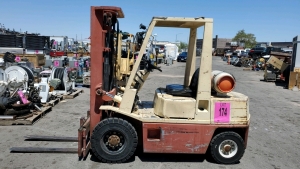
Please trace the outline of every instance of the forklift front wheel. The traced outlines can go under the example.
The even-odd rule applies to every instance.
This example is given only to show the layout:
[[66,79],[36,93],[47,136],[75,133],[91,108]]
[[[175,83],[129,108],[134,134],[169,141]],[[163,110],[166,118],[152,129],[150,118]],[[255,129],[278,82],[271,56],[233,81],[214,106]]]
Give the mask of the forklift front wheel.
[[245,149],[244,146],[244,142],[240,135],[234,132],[224,132],[217,134],[212,140],[210,144],[211,150],[211,154],[214,159],[217,163],[226,164],[234,164],[238,162],[242,157],[244,153]]
[[118,163],[127,161],[134,153],[136,149],[138,141],[137,133],[134,127],[127,121],[120,118],[107,118],[98,123],[94,130],[92,134],[91,141],[92,152],[97,158],[103,162],[114,163]]

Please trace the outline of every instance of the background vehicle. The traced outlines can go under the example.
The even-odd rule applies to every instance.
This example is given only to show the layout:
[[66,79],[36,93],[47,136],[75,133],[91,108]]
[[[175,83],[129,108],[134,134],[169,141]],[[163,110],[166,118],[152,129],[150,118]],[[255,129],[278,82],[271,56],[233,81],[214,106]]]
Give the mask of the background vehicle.
[[[240,57],[248,57],[248,52],[246,51],[242,51]],[[250,51],[250,50],[249,49],[249,51]]]
[[278,47],[269,46],[271,47],[267,47],[264,52],[263,52],[261,56],[268,55],[270,55],[272,51],[273,52],[282,52],[282,48]]
[[227,57],[232,55],[233,53],[233,52],[229,50],[225,52],[225,56]]
[[177,62],[183,62],[181,61],[185,62],[187,58],[187,52],[183,52],[179,54],[177,58]]
[[284,47],[281,51],[284,53],[292,53],[293,51],[293,49],[285,48]]
[[239,49],[238,49],[234,51],[237,55],[239,58],[241,55],[241,53],[245,50]]
[[249,52],[248,54],[251,58],[255,59],[259,58],[264,55],[266,55],[264,53],[266,52],[266,48],[264,47],[254,47],[256,48],[252,48]]

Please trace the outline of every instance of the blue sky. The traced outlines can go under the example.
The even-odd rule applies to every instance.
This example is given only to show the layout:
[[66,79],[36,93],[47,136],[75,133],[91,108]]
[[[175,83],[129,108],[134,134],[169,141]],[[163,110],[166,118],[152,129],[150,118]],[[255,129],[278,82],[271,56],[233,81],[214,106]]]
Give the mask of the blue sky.
[[[292,41],[292,38],[300,34],[300,0],[202,0],[187,0],[183,1],[175,0],[170,1],[156,0],[149,1],[139,0],[109,0],[105,1],[95,0],[11,0],[7,1],[1,0],[0,23],[4,24],[6,28],[31,32],[36,32],[48,36],[67,36],[70,38],[76,38],[76,34],[78,40],[88,38],[90,34],[90,6],[116,6],[121,7],[126,17],[119,20],[121,30],[135,34],[139,29],[139,24],[142,23],[147,26],[150,22],[153,16],[188,17],[195,17],[202,16],[214,19],[213,36],[217,35],[221,38],[233,38],[238,31],[243,29],[248,33],[253,33],[256,37],[256,41],[265,41],[269,42],[282,41]],[[177,35],[177,40],[186,42],[188,38],[188,30],[183,29],[157,28],[152,32],[157,34],[157,40],[162,41],[175,41]],[[202,38],[202,32],[198,34],[198,38]]]

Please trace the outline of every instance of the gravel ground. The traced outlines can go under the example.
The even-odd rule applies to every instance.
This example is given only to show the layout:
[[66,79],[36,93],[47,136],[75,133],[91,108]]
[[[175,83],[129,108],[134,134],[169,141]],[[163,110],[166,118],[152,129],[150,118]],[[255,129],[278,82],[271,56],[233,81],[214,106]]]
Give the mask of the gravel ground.
[[[124,169],[131,168],[156,169],[179,168],[214,168],[223,169],[227,168],[268,169],[295,169],[300,168],[299,156],[300,144],[299,146],[300,132],[299,122],[300,120],[300,93],[285,89],[279,84],[269,83],[261,81],[263,72],[251,71],[243,71],[242,68],[227,65],[218,57],[213,57],[213,70],[222,70],[233,74],[237,81],[235,91],[243,93],[250,97],[250,104],[251,120],[248,146],[244,155],[239,164],[231,165],[219,165],[208,159],[203,155],[188,155],[176,154],[172,155],[160,154],[143,154],[138,151],[133,159],[126,163],[120,164],[105,164],[99,162],[89,155],[86,161],[79,161],[76,154],[13,154],[9,152],[9,148],[15,146],[32,146],[55,147],[77,147],[77,143],[33,142],[25,142],[23,137],[31,134],[44,135],[67,136],[77,136],[77,131],[79,124],[79,118],[86,115],[89,105],[89,89],[83,87],[84,93],[74,99],[65,100],[54,107],[47,115],[31,126],[0,126],[0,133],[1,137],[0,146],[0,168],[54,168],[58,169],[63,168],[120,168]],[[163,87],[167,84],[177,83],[178,84],[183,83],[183,79],[185,63],[179,63],[175,62],[172,66],[161,65],[164,72],[154,71],[149,77],[139,95],[141,100],[147,103],[153,101],[154,91],[157,87]]]

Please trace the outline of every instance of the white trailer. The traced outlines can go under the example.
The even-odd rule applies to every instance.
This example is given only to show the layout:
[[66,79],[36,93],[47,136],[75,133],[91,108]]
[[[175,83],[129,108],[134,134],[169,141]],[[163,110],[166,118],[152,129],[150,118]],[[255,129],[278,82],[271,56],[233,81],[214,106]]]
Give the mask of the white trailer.
[[166,44],[165,47],[165,56],[166,58],[164,59],[169,59],[176,60],[178,55],[178,46],[175,44],[173,44],[169,43],[171,44]]

